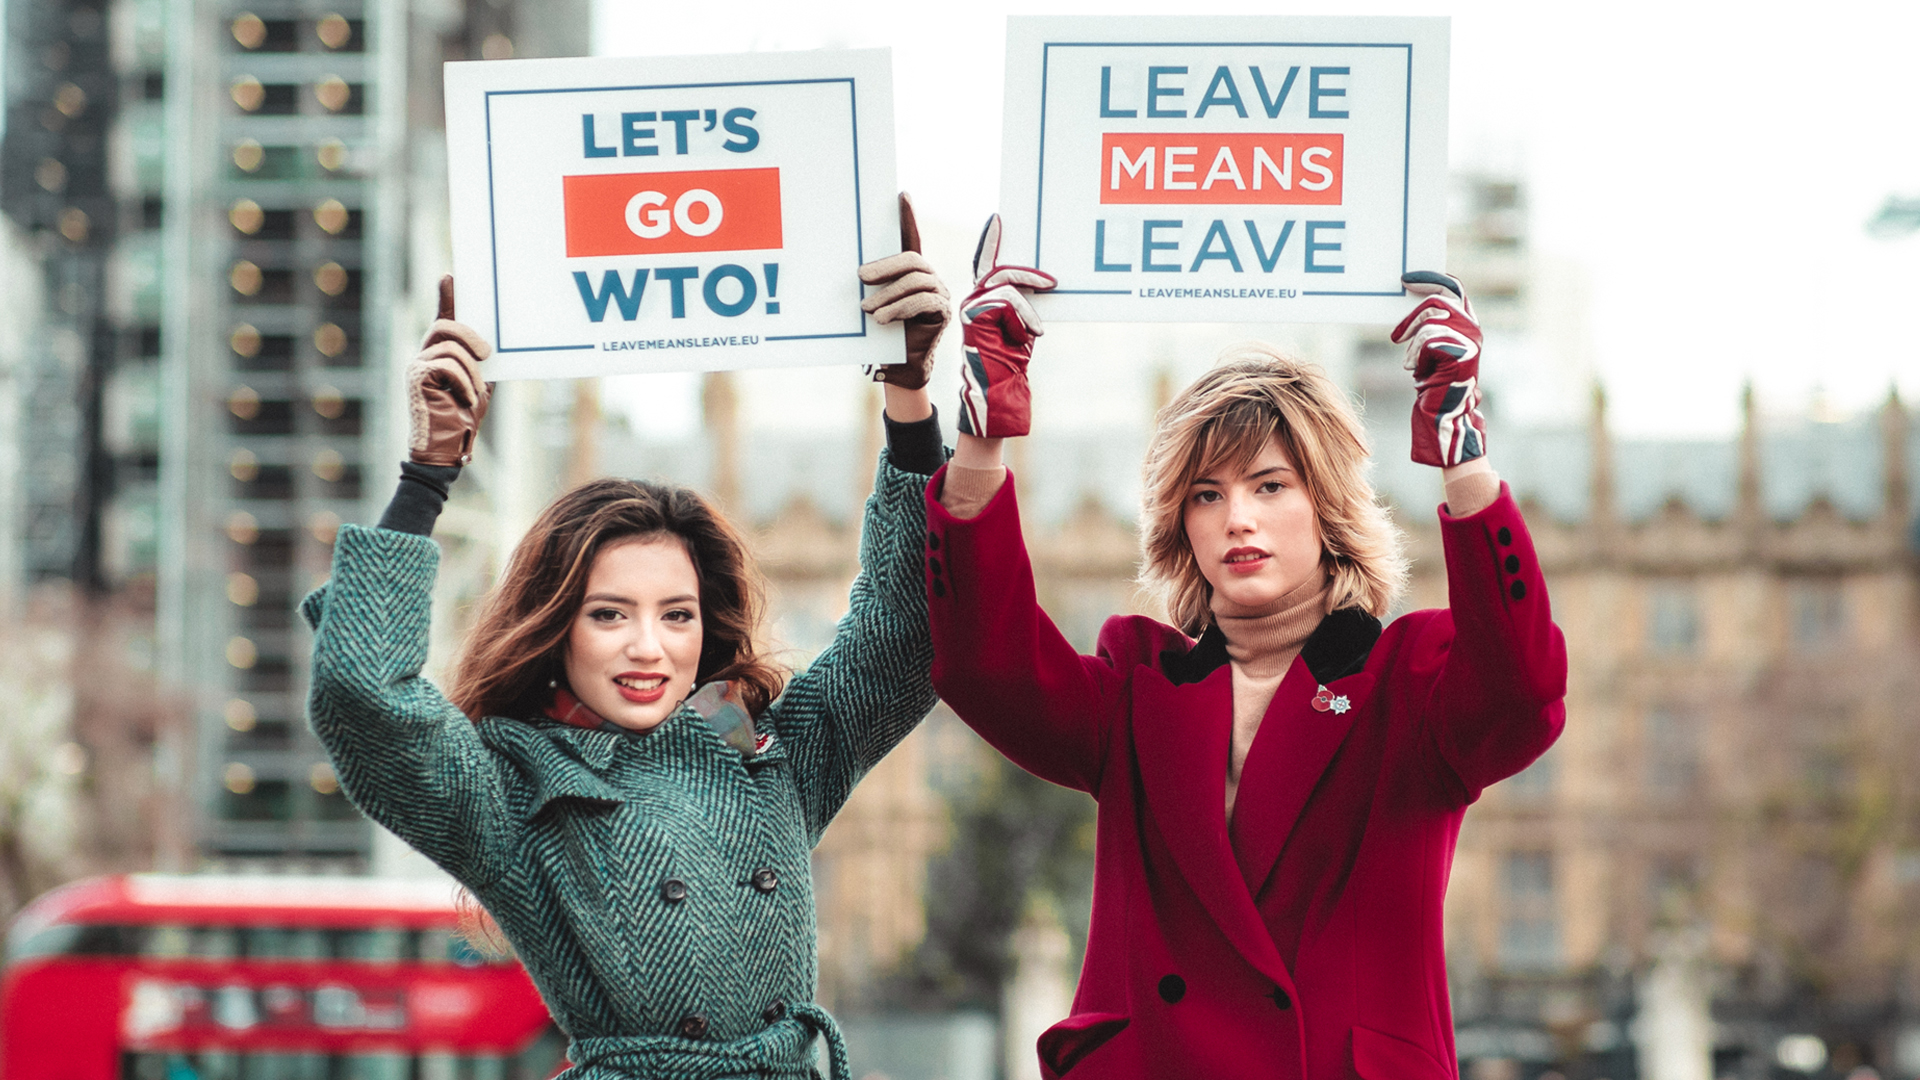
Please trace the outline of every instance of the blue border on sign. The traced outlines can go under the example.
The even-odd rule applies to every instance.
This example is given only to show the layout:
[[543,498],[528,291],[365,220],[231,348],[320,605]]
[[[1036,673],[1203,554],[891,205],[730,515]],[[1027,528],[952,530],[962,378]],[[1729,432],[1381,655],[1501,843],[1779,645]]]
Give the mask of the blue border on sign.
[[[497,213],[495,204],[491,107],[493,97],[567,93],[592,93],[648,90],[705,89],[728,87],[846,83],[849,94],[848,104],[853,157],[855,236],[857,261],[864,264],[863,225],[860,188],[861,176],[859,156],[856,77],[827,78],[546,88],[486,91],[484,95],[488,182],[489,246],[494,324],[498,340],[493,344],[496,353],[592,350],[598,348],[596,344],[510,347],[505,344],[499,303],[497,237]],[[866,337],[869,318],[863,310],[859,317],[860,329],[852,332],[796,335],[761,335],[764,342]],[[857,294],[855,308],[863,297]]]
[[[1052,48],[1154,48],[1177,47],[1208,48],[1224,47],[1267,48],[1385,48],[1405,50],[1406,70],[1403,129],[1402,228],[1402,274],[1407,273],[1408,220],[1410,213],[1410,167],[1412,64],[1413,44],[1386,42],[1341,43],[1327,42],[1130,42],[1042,42],[1042,83],[1040,97],[1039,153],[1037,163],[1034,267],[1039,267],[1044,194],[1046,142],[1047,98],[1050,57]],[[1388,291],[1301,291],[1302,296],[1404,296],[1404,287]],[[1057,288],[1051,291],[1054,295],[1131,295],[1133,289],[1073,289]]]

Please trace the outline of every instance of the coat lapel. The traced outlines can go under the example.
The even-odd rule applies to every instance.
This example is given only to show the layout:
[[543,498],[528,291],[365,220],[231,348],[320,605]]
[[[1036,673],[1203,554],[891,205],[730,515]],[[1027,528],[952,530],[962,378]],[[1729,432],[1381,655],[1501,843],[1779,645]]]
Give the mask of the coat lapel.
[[[1275,693],[1243,767],[1230,842],[1247,891],[1256,897],[1294,829],[1310,797],[1364,708],[1376,677],[1363,670],[1383,630],[1377,618],[1354,607],[1330,613],[1306,642]],[[1321,685],[1327,686],[1333,706],[1323,711],[1312,704]]]
[[1152,669],[1143,670],[1135,681],[1135,746],[1148,808],[1166,839],[1176,865],[1197,898],[1235,948],[1255,967],[1291,993],[1292,981],[1236,867],[1225,828],[1224,783],[1232,712],[1230,668],[1222,667],[1200,682],[1177,686]]
[[[1277,689],[1247,756],[1237,794],[1231,840],[1234,856],[1249,894],[1256,894],[1283,849],[1316,785],[1350,732],[1373,685],[1374,676],[1363,672],[1327,685],[1336,707],[1320,712],[1312,704],[1320,684],[1304,661],[1297,658]],[[1336,711],[1342,698],[1346,709]]]
[[611,761],[622,735],[607,732],[572,728],[555,723],[533,722],[487,717],[476,725],[483,743],[508,761],[522,775],[523,783],[517,787],[520,812],[529,821],[558,799],[575,799],[610,807],[627,801],[626,796],[599,774]]

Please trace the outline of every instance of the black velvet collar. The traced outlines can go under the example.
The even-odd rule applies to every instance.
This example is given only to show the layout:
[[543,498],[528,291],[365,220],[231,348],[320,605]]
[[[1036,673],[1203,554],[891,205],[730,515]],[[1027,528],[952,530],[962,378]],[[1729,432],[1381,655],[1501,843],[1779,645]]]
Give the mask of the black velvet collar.
[[[1362,671],[1383,627],[1377,618],[1358,608],[1346,608],[1329,614],[1303,644],[1301,656],[1318,683],[1324,685]],[[1161,654],[1161,667],[1168,680],[1176,685],[1200,682],[1229,661],[1224,635],[1215,622],[1185,653],[1168,650]]]

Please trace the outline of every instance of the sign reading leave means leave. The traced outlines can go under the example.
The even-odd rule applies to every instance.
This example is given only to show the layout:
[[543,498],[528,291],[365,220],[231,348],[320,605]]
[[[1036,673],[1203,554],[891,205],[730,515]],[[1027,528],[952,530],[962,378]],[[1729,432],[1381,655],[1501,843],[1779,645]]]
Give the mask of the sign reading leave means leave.
[[1060,279],[1059,289],[1038,299],[1051,320],[1392,322],[1403,312],[1402,272],[1444,265],[1448,23],[1444,18],[1217,18],[1047,17],[1009,19],[1002,209],[1008,231],[1003,258],[1030,262]]

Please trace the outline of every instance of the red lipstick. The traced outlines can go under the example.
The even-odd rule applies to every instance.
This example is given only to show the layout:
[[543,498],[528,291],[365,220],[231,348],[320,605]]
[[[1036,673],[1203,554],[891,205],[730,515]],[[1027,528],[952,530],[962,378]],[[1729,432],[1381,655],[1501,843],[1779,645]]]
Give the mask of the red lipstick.
[[1223,557],[1223,562],[1229,572],[1238,575],[1251,575],[1265,568],[1271,562],[1271,554],[1259,548],[1243,546],[1230,549]]
[[[640,704],[648,704],[661,700],[666,692],[668,678],[663,674],[633,671],[623,673],[615,678],[615,687],[625,701]],[[642,688],[626,685],[630,682],[646,682],[658,679],[658,683],[650,688]]]

